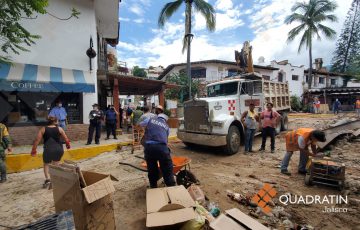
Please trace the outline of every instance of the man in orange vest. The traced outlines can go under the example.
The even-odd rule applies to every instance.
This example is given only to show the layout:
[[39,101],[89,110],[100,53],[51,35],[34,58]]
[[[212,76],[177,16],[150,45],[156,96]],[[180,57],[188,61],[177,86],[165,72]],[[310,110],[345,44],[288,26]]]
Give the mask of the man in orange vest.
[[357,99],[355,104],[358,117],[360,117],[360,98]]
[[[316,144],[318,141],[322,142],[326,141],[325,133],[323,131],[317,130],[310,128],[299,128],[299,129],[289,132],[285,135],[286,141],[286,153],[282,161],[281,166],[281,173],[288,175],[292,175],[287,169],[292,155],[294,151],[300,151],[300,157],[298,169],[298,173],[302,174],[306,174],[306,164],[308,160],[308,156],[315,156],[317,153],[317,149]],[[312,153],[308,150],[311,145]]]

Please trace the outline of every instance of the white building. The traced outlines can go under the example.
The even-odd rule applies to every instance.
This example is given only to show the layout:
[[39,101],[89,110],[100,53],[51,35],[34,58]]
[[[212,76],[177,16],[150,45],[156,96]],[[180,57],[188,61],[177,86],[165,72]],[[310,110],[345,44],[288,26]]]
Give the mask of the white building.
[[272,61],[271,62],[271,66],[279,69],[276,76],[274,76],[271,80],[283,82],[287,82],[289,83],[290,95],[295,95],[299,97],[303,96],[305,82],[304,75],[304,71],[305,69],[303,65],[299,66],[294,66],[289,63],[288,60],[286,60],[278,62],[274,60]]
[[145,71],[147,74],[147,78],[154,80],[158,79],[158,78],[160,75],[164,70],[165,69],[161,66],[154,67],[150,66],[147,70],[146,68]]
[[[60,20],[49,14],[32,15],[32,19],[23,19],[20,24],[33,34],[40,35],[40,39],[35,40],[36,44],[29,47],[30,52],[23,52],[19,55],[10,53],[13,66],[1,64],[0,77],[2,81],[0,89],[3,97],[8,99],[11,107],[6,118],[1,116],[0,120],[5,120],[9,123],[30,123],[37,124],[46,118],[45,114],[54,104],[55,100],[61,100],[68,111],[68,117],[69,123],[88,123],[88,116],[93,104],[98,102],[97,72],[98,68],[98,58],[106,57],[104,39],[110,39],[117,40],[119,27],[118,19],[119,5],[119,0],[51,0],[46,10],[60,19],[70,17],[72,8],[80,12],[79,18],[71,18],[67,20]],[[90,46],[91,37],[93,44],[93,49],[98,55],[91,60],[91,70],[89,58],[86,53]]]

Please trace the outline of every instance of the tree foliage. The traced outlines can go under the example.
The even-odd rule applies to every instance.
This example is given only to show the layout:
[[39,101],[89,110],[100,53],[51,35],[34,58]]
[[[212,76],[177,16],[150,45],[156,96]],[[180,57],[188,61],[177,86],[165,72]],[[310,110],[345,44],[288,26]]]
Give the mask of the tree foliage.
[[21,20],[29,20],[36,19],[38,14],[47,14],[60,20],[67,20],[73,17],[78,18],[79,12],[73,8],[70,16],[64,19],[57,17],[53,14],[49,13],[46,9],[48,5],[48,0],[0,0],[0,45],[1,51],[5,53],[5,55],[1,54],[0,57],[0,62],[11,62],[10,57],[6,54],[8,54],[9,50],[18,55],[19,55],[21,51],[25,52],[30,51],[25,47],[35,44],[35,40],[41,37],[38,35],[32,34],[25,28],[21,24]]
[[353,0],[352,4],[349,10],[341,33],[336,45],[336,49],[333,56],[332,61],[332,71],[336,72],[345,73],[349,73],[353,74],[360,73],[359,69],[360,67],[360,20],[360,0]]
[[[165,24],[169,19],[180,7],[184,3],[186,4],[185,21],[185,35],[191,33],[191,27],[192,7],[204,17],[206,22],[206,26],[209,31],[214,31],[216,27],[216,22],[215,11],[212,5],[207,2],[208,1],[202,0],[175,0],[175,1],[167,3],[162,9],[159,16],[158,21],[158,27],[163,28]],[[187,40],[184,35],[183,44],[183,53],[186,49],[187,45]]]
[[318,40],[321,40],[320,33],[324,34],[326,38],[332,39],[335,38],[336,32],[331,28],[324,25],[324,22],[328,21],[333,22],[337,21],[336,15],[332,14],[337,7],[336,3],[329,0],[309,0],[309,3],[303,2],[299,2],[295,3],[291,9],[293,13],[285,18],[285,24],[290,24],[296,22],[300,24],[288,32],[288,42],[292,41],[302,33],[300,43],[298,48],[298,52],[300,52],[304,45],[309,51],[309,88],[311,88],[312,80],[312,39],[316,36]]
[[143,69],[145,68],[141,68],[138,66],[134,66],[132,72],[133,76],[141,77],[146,78],[147,76],[147,74],[145,70]]
[[291,109],[295,111],[301,111],[302,107],[302,105],[301,101],[299,97],[295,95],[292,95],[290,99]]
[[[182,103],[187,100],[189,100],[189,89],[188,85],[189,85],[188,77],[185,73],[181,72],[182,73],[175,73],[167,77],[166,81],[177,85],[180,86],[179,88],[166,90],[165,95],[167,99],[177,100]],[[192,86],[191,91],[192,89],[192,95],[198,94],[199,90],[199,81],[194,79],[192,79]]]

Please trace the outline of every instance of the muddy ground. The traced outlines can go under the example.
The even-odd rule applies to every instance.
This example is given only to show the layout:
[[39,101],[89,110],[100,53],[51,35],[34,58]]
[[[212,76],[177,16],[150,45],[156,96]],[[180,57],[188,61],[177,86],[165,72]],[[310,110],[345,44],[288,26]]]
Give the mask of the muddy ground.
[[[278,210],[284,208],[279,217],[274,211],[275,216],[267,216],[261,213],[259,215],[259,221],[273,228],[284,229],[283,222],[311,226],[317,229],[360,229],[360,142],[356,140],[349,142],[346,138],[331,146],[331,156],[346,164],[346,189],[341,192],[327,187],[319,186],[308,187],[304,185],[304,176],[297,174],[298,154],[294,154],[289,167],[293,176],[286,176],[279,173],[279,165],[285,152],[284,132],[276,137],[276,151],[273,155],[269,151],[247,155],[240,152],[232,156],[226,156],[219,149],[201,148],[191,149],[187,148],[180,142],[171,144],[175,155],[187,156],[192,159],[191,170],[201,182],[201,188],[210,200],[217,203],[222,211],[236,207],[248,214],[253,208],[239,204],[229,199],[226,194],[226,190],[230,190],[244,194],[253,195],[266,183],[270,183],[278,192],[277,196],[274,200]],[[119,179],[115,184],[116,191],[113,195],[117,228],[122,230],[133,229],[145,229],[147,177],[145,173],[129,167],[117,164],[121,161],[138,165],[141,161],[124,148],[121,152],[109,152],[88,160],[81,162],[82,169],[110,173]],[[43,174],[41,169],[21,173],[9,174],[7,184],[0,184],[0,225],[12,227],[29,223],[47,215],[54,213],[54,207],[52,191],[42,189]],[[349,204],[338,206],[347,209],[347,213],[327,213],[323,212],[326,205],[283,205],[277,202],[279,195],[290,193],[294,195],[348,195]],[[291,116],[290,121],[290,128],[307,127],[325,128],[339,120],[341,116]],[[258,150],[260,143],[260,137],[256,137],[254,149]],[[137,151],[135,155],[142,155],[141,151]],[[266,150],[270,150],[268,141]]]

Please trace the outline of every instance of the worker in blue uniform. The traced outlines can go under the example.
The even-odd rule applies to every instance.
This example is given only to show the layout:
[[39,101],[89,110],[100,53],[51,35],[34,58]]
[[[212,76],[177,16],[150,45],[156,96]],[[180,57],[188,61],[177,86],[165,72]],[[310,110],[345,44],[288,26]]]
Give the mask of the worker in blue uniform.
[[169,149],[167,145],[168,144],[169,128],[166,122],[168,118],[163,112],[164,110],[162,106],[157,106],[155,111],[158,117],[148,118],[138,124],[141,126],[146,127],[145,132],[144,138],[145,158],[147,164],[148,172],[148,176],[151,188],[156,188],[159,176],[158,161],[160,165],[160,169],[164,179],[166,186],[175,186],[175,182],[173,172],[173,165]]
[[56,102],[56,106],[52,108],[48,116],[51,117],[56,117],[58,121],[58,126],[65,130],[66,130],[66,123],[67,115],[66,111],[64,107],[62,107],[62,103],[60,100]]

